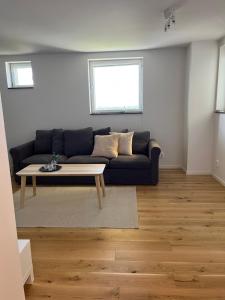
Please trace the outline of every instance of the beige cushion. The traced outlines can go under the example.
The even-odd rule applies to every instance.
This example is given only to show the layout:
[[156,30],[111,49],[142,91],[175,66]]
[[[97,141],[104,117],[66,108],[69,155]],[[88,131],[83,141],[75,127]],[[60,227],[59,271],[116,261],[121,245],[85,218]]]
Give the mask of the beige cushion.
[[108,158],[116,158],[118,155],[118,142],[119,138],[118,135],[96,135],[95,138],[94,151],[93,149],[92,156],[102,156]]
[[132,155],[132,143],[134,132],[123,133],[111,132],[110,134],[114,136],[118,136],[119,138],[119,140],[118,153],[122,155]]

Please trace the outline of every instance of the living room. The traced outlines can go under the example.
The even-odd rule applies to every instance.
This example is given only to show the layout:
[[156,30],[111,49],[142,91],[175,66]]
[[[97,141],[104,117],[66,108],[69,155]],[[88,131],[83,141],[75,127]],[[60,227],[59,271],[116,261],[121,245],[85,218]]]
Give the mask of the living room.
[[[3,117],[1,117],[1,146],[0,196],[3,200],[0,207],[1,233],[4,247],[0,252],[0,264],[8,275],[1,280],[0,298],[7,300],[23,299],[151,299],[218,299],[224,293],[225,273],[224,231],[225,193],[224,123],[225,99],[225,3],[221,0],[151,1],[103,0],[77,1],[22,2],[2,1],[0,12],[0,84]],[[21,277],[21,254],[23,258]]]

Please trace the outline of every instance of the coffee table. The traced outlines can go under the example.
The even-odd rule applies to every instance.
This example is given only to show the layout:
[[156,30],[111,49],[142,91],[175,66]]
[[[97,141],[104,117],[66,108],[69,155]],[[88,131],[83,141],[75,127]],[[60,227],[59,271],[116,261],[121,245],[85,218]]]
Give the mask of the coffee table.
[[105,164],[59,164],[63,167],[60,170],[52,172],[42,172],[38,170],[44,165],[34,164],[28,166],[16,173],[17,175],[21,177],[21,181],[20,204],[20,208],[24,208],[25,199],[26,177],[31,176],[32,178],[33,194],[34,197],[36,194],[36,177],[41,176],[45,177],[48,176],[86,176],[91,177],[89,176],[95,177],[95,181],[97,192],[99,207],[101,210],[102,206],[102,194],[104,198],[106,194],[105,190],[105,186],[103,173],[105,168]]

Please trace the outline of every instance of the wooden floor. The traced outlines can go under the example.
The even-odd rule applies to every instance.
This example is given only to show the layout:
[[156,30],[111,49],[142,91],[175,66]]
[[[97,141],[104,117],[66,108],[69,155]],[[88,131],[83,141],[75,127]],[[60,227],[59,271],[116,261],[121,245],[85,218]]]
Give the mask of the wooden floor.
[[181,170],[162,170],[160,183],[157,187],[147,186],[137,187],[139,223],[140,228],[135,230],[87,229],[18,229],[19,238],[27,238],[31,239],[35,278],[33,286],[25,286],[26,299],[32,300],[41,299],[65,300],[72,299],[91,299],[162,300],[185,300],[189,299],[208,300],[225,299],[225,189],[210,176],[185,176]]

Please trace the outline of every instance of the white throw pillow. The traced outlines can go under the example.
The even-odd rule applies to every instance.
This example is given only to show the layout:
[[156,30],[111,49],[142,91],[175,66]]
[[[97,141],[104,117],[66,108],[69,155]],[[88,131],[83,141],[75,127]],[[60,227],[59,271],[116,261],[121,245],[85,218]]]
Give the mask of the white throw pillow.
[[122,155],[132,155],[132,144],[134,132],[123,133],[111,132],[109,133],[113,136],[118,136],[119,138],[118,153]]
[[118,142],[119,138],[118,135],[97,135],[96,134],[95,139],[94,149],[91,155],[92,156],[102,156],[108,158],[116,158],[118,155]]

